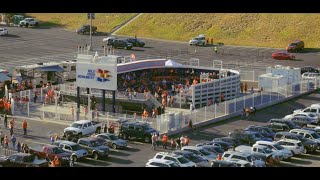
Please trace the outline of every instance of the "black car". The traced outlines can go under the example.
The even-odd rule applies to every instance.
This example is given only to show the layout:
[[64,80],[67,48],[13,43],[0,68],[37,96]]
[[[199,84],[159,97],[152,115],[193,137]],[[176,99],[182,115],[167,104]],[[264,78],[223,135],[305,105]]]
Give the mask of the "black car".
[[133,47],[144,47],[145,45],[145,43],[141,41],[136,38],[129,38],[125,40],[133,45]]
[[241,142],[237,139],[229,137],[219,137],[221,138],[216,138],[212,141],[222,141],[230,143],[234,146],[236,147],[237,146],[241,145]]
[[[90,25],[84,25],[75,31],[79,34],[84,34],[89,33],[90,35]],[[92,27],[92,33],[97,33],[97,27],[93,26]]]
[[297,140],[301,141],[305,149],[305,152],[303,153],[308,153],[315,152],[317,150],[318,146],[316,142],[310,140],[305,138],[301,135],[287,132],[279,132],[275,134],[274,140],[277,141],[283,139],[288,139]]
[[255,133],[241,130],[237,129],[238,130],[235,130],[229,133],[229,137],[231,137],[237,139],[241,142],[241,144],[253,145],[256,141],[263,140],[258,137],[256,135],[255,137]]
[[36,156],[35,154],[17,153],[8,157],[2,156],[0,156],[0,165],[4,167],[48,167],[49,165],[47,160],[41,159],[36,158]]
[[274,123],[279,123],[286,124],[289,128],[289,130],[294,129],[299,129],[300,127],[295,124],[291,121],[286,119],[271,119],[269,122],[269,124]]
[[158,134],[160,133],[156,130],[150,127],[151,126],[147,123],[139,122],[122,122],[119,129],[119,134],[122,139],[127,140],[127,139],[131,140],[136,139],[140,139],[147,143],[151,143],[151,138],[154,133]]
[[133,45],[125,40],[121,39],[115,39],[109,42],[108,40],[108,45],[110,45],[114,48],[122,48],[128,50],[132,49]]
[[271,129],[272,129],[273,132],[279,132],[286,131],[290,131],[290,130],[289,126],[283,123],[271,123],[267,126]]
[[110,149],[105,145],[101,144],[97,139],[98,138],[90,137],[88,138],[80,138],[78,141],[78,143],[81,147],[82,148],[88,151],[89,156],[93,157],[94,159],[98,159],[104,157],[108,157],[110,153]]
[[222,141],[208,141],[210,142],[206,142],[195,145],[199,147],[200,147],[204,145],[217,145],[221,147],[224,151],[227,151],[234,148],[234,146],[230,143]]
[[212,167],[238,167],[236,163],[235,162],[220,160],[214,160],[212,163]]
[[304,72],[318,73],[319,73],[319,70],[314,67],[310,66],[304,66],[306,67],[302,67],[301,70],[301,74],[306,73]]
[[264,136],[265,137],[273,139],[273,138],[275,134],[272,130],[271,128],[263,126],[249,125],[251,126],[249,126],[245,129],[246,131],[257,132]]

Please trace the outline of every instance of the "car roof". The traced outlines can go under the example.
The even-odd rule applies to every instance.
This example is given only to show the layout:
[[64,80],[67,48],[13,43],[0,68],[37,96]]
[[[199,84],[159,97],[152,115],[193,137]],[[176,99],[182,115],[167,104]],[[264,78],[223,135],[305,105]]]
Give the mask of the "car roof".
[[264,149],[267,147],[265,146],[263,146],[261,145],[257,144],[252,147]]
[[310,133],[310,134],[315,132],[313,131],[302,129],[293,129],[289,131],[291,132],[295,132],[293,131],[297,132],[301,132]]
[[77,143],[70,141],[61,140],[58,140],[54,142],[56,143],[60,143],[70,145],[72,146],[77,144]]
[[193,146],[185,146],[181,149],[188,149],[199,150],[203,149],[201,145],[201,147]]
[[155,155],[158,156],[156,155],[169,156],[176,158],[183,157],[180,155],[175,154],[168,152],[159,152]]
[[284,123],[271,123],[272,125],[285,126],[289,126]]
[[100,133],[102,134],[97,134],[97,136],[99,135],[103,135],[110,136],[115,134],[107,133]]
[[215,160],[212,162],[220,164],[227,164],[225,165],[230,164],[235,164],[235,162],[228,161],[224,160]]
[[15,155],[25,157],[32,155],[28,153],[16,153],[11,155]]
[[283,141],[288,142],[297,143],[302,142],[298,140],[286,139],[282,139],[278,141]]
[[233,151],[226,151],[223,153],[227,153],[235,155],[241,155],[246,156],[253,155],[249,152],[245,152]]
[[183,150],[176,150],[174,151],[173,152],[173,153],[186,154],[194,154],[192,152]]
[[229,161],[241,164],[251,164],[247,161],[246,161],[238,159],[232,159]]
[[81,138],[78,140],[91,141],[95,141],[99,138],[91,137],[84,137],[86,138]]
[[166,164],[170,164],[174,163],[174,162],[170,160],[160,159],[149,159],[148,162],[156,162]]
[[288,132],[277,132],[276,135],[278,134],[285,135],[292,135],[296,136],[297,134],[292,133]]
[[276,144],[276,142],[262,141],[256,141],[256,144],[259,144],[257,145],[262,144],[272,145]]

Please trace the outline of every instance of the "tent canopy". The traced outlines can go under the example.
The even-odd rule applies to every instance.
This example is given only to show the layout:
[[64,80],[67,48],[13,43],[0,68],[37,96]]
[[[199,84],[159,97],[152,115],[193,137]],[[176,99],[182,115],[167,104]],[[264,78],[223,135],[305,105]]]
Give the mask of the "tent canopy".
[[11,77],[8,76],[2,73],[0,73],[0,80],[1,82],[11,80]]
[[165,66],[179,67],[183,66],[183,65],[172,60],[168,60],[165,62]]
[[52,65],[54,66],[48,66],[36,68],[34,69],[36,70],[50,72],[60,72],[64,71],[64,69],[57,65]]

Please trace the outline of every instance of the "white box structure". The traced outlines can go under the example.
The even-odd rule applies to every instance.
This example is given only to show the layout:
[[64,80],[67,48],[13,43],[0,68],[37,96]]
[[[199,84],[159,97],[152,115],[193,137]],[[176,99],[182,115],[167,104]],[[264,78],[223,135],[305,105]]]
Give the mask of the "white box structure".
[[273,92],[278,92],[279,90],[279,88],[287,86],[288,82],[288,80],[285,76],[281,75],[274,75],[271,73],[267,73],[269,74],[264,74],[259,76],[259,90],[262,86],[264,91]]
[[301,69],[299,68],[293,68],[289,66],[285,66],[277,65],[276,66],[268,67],[267,69],[267,73],[271,73],[273,75],[281,75],[288,79],[287,84],[291,84],[299,82],[301,79]]

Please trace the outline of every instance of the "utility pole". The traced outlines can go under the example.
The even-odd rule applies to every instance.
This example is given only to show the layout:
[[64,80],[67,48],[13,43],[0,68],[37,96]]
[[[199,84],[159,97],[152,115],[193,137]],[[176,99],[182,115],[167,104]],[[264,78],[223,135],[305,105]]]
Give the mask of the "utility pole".
[[89,51],[92,51],[92,19],[95,19],[95,14],[93,13],[88,13],[88,19],[90,19],[90,42]]

